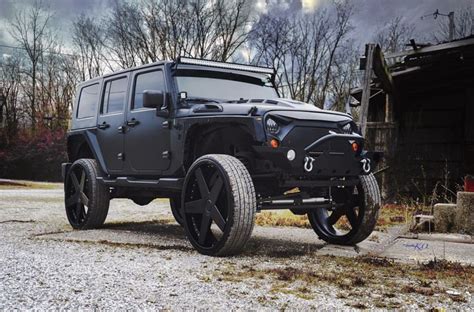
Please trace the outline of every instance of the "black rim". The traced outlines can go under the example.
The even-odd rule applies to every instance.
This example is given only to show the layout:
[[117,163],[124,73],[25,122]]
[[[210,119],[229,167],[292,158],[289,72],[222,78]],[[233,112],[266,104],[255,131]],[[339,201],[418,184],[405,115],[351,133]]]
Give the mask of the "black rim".
[[228,221],[231,213],[230,209],[231,203],[228,188],[227,180],[220,168],[210,161],[203,161],[193,167],[189,173],[185,185],[182,209],[186,228],[188,235],[193,244],[203,249],[212,249],[217,247],[224,239],[226,233]]
[[75,166],[69,171],[68,176],[66,182],[65,203],[67,215],[69,220],[71,224],[75,226],[79,226],[85,222],[88,211],[89,203],[89,195],[88,178],[86,173],[84,169],[80,166]]
[[360,183],[357,187],[349,188],[333,189],[333,197],[337,204],[335,210],[318,209],[313,212],[313,219],[317,224],[318,228],[328,237],[336,239],[347,237],[358,231],[365,213],[364,193]]

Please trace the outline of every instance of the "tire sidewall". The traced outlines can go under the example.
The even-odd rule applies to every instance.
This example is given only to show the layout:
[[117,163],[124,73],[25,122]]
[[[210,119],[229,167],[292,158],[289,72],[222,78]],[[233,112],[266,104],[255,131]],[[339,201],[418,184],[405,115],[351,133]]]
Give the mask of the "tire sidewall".
[[[211,156],[205,155],[196,160],[189,169],[184,182],[184,186],[181,201],[181,213],[183,217],[183,224],[188,238],[192,245],[201,253],[207,255],[218,255],[219,251],[223,248],[229,236],[234,223],[235,206],[235,202],[230,183],[230,178],[223,166],[215,159]],[[229,202],[228,213],[226,223],[226,227],[219,242],[211,248],[204,248],[198,243],[189,229],[192,225],[188,224],[188,219],[184,212],[184,203],[188,184],[196,169],[203,164],[211,164],[216,167],[220,174],[225,179],[224,183],[226,194],[228,204]]]
[[361,189],[364,208],[363,207],[361,219],[359,218],[360,222],[357,229],[352,229],[344,235],[338,236],[330,236],[326,233],[327,231],[318,219],[317,213],[308,213],[308,219],[313,229],[319,237],[329,243],[341,245],[353,245],[367,238],[373,230],[376,224],[380,207],[380,194],[377,183],[372,173],[368,175],[359,177],[361,183],[357,186],[358,188],[359,194]]

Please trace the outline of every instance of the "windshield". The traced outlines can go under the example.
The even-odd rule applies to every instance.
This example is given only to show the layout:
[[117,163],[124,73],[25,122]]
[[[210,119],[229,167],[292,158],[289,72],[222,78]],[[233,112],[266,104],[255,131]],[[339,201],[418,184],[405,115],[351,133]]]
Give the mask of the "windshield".
[[213,99],[225,101],[229,101],[243,99],[269,99],[278,98],[278,95],[274,88],[268,75],[247,76],[229,73],[201,71],[185,71],[187,72],[178,73],[175,77],[179,92],[187,92],[188,98],[200,98]]

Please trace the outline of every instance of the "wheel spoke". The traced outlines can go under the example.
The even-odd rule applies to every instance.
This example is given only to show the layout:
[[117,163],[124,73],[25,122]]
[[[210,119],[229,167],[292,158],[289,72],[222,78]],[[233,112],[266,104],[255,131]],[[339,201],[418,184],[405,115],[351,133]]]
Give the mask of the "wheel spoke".
[[199,235],[199,244],[201,244],[201,245],[205,243],[207,235],[210,230],[211,220],[210,216],[203,214],[202,217],[200,230]]
[[214,205],[210,213],[211,213],[211,217],[222,232],[224,232],[225,227],[226,223],[220,212],[217,207],[217,206]]
[[79,183],[80,191],[82,192],[84,191],[85,177],[85,171],[82,171],[81,177],[80,180],[80,185]]
[[185,203],[185,213],[198,214],[196,213],[203,214],[206,202],[206,199],[201,199],[197,200]]
[[328,224],[333,225],[340,219],[343,214],[343,210],[341,209],[336,209],[336,210],[332,212],[332,213],[327,219]]
[[195,172],[195,174],[199,189],[201,194],[201,198],[205,198],[209,196],[209,190],[203,175],[201,168],[197,168]]
[[71,180],[73,183],[74,188],[76,191],[77,192],[81,191],[80,186],[80,185],[74,172],[71,172]]
[[355,228],[358,224],[358,218],[356,214],[355,213],[354,208],[348,208],[347,211],[346,216],[350,223],[352,228]]
[[88,201],[89,203],[89,200],[87,196],[86,196],[84,192],[80,192],[81,203],[85,206],[89,206]]
[[218,177],[217,178],[215,182],[212,186],[210,193],[209,199],[210,199],[212,205],[214,205],[216,202],[223,187],[223,182],[222,178]]

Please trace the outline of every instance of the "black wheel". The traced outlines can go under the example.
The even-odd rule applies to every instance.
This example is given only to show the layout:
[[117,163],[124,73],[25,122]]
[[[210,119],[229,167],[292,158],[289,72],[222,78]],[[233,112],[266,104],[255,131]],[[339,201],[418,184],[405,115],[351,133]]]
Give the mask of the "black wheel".
[[212,155],[204,155],[195,161],[186,175],[182,199],[182,214],[184,218],[184,225],[187,236],[191,243],[200,253],[215,256],[224,256],[236,254],[241,250],[250,237],[254,226],[256,207],[256,198],[253,183],[249,173],[244,165],[237,159],[228,155]]
[[65,184],[65,205],[67,217],[69,222],[74,229],[90,229],[100,227],[104,222],[107,216],[109,205],[109,192],[108,188],[97,181],[98,172],[99,170],[96,161],[92,159],[79,159],[73,163],[66,177]]
[[324,209],[316,209],[308,212],[308,216],[311,226],[320,238],[332,244],[347,245],[354,245],[366,239],[372,232],[376,224],[381,203],[380,191],[375,177],[371,174],[359,177],[359,184],[351,188],[332,188],[332,195],[337,204],[336,210],[331,211]]
[[185,225],[184,224],[184,221],[182,216],[181,207],[181,198],[178,196],[169,198],[171,211],[173,215],[173,216],[178,224],[181,226]]

